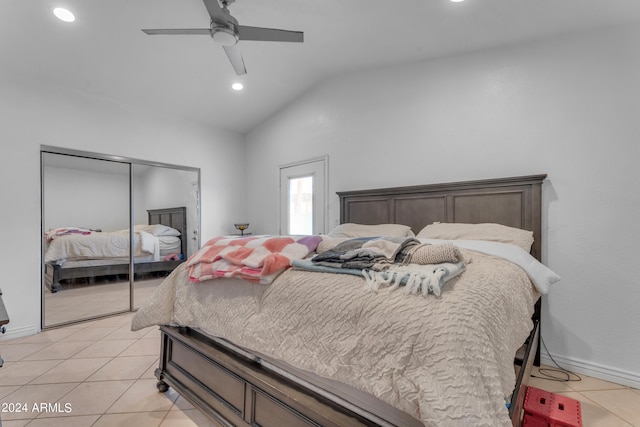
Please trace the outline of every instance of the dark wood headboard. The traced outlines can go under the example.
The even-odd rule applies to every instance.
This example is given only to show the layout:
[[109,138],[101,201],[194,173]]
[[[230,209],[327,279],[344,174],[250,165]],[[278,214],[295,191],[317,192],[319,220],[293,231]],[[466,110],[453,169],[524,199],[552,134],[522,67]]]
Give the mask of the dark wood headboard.
[[[416,234],[425,226],[434,222],[483,223],[495,223],[532,231],[534,239],[531,251],[532,256],[541,261],[541,250],[542,184],[547,174],[538,175],[459,182],[341,192],[337,193],[340,199],[340,223],[376,224],[391,223],[409,225]],[[537,300],[533,317],[534,322],[541,322],[541,299]],[[538,335],[537,351],[534,364],[540,367],[540,335]]]
[[416,234],[425,226],[434,222],[483,223],[496,223],[532,231],[535,236],[531,254],[541,261],[541,186],[547,174],[538,175],[471,181],[340,192],[337,193],[340,199],[340,223],[376,224],[391,223],[409,225]]
[[148,225],[161,224],[171,227],[177,230],[181,233],[180,237],[181,241],[181,252],[185,261],[189,255],[187,252],[187,230],[186,207],[174,207],[176,208],[153,209],[148,211]]

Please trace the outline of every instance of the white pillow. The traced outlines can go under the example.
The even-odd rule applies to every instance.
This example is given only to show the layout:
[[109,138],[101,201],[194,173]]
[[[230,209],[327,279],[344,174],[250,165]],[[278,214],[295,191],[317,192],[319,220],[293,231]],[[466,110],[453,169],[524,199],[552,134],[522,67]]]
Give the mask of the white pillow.
[[[514,263],[522,268],[527,274],[538,291],[542,294],[546,294],[552,285],[561,279],[559,275],[538,261],[525,250],[515,245],[492,241],[470,240],[455,240],[454,244],[458,247],[486,254],[500,257]],[[420,238],[420,242],[431,244],[443,244],[443,240]]]
[[534,240],[532,231],[524,230],[499,224],[491,223],[474,224],[460,223],[434,223],[424,227],[417,235],[418,238],[453,240],[480,240],[497,242],[511,244],[520,247],[529,253]]
[[346,238],[369,237],[381,236],[390,237],[414,237],[414,234],[409,226],[398,224],[386,224],[370,225],[350,223],[345,223],[336,227],[326,235],[333,238]]
[[152,225],[135,225],[134,230],[137,231],[144,231],[151,234],[155,236],[180,236],[181,234],[179,231],[171,227],[161,224],[156,224]]

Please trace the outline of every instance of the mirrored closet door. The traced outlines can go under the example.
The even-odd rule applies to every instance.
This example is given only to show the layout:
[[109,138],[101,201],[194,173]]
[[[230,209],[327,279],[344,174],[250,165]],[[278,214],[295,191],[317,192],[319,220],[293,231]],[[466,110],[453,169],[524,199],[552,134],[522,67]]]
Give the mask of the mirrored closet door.
[[159,284],[174,269],[199,247],[199,169],[154,163],[96,154],[43,147],[41,155],[42,177],[42,327],[46,328],[134,310]]
[[[158,254],[154,254],[153,260],[135,262],[133,307],[138,308],[140,304],[176,266],[184,261],[199,248],[199,175],[196,171],[149,165],[133,164],[134,222],[138,231],[148,230],[156,238]],[[147,228],[140,224],[149,224]]]

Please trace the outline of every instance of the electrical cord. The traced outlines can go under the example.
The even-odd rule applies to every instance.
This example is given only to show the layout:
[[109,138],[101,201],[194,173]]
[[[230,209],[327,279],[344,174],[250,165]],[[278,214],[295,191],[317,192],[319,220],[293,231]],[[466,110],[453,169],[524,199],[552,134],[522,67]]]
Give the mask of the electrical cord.
[[[553,363],[557,368],[538,368],[538,371],[542,376],[531,375],[531,377],[536,378],[552,381],[565,382],[581,381],[582,379],[579,375],[567,369],[560,366],[551,355],[542,337],[540,337],[541,342],[547,354]],[[564,375],[564,378],[560,378],[556,376],[551,375],[550,373],[560,373]]]

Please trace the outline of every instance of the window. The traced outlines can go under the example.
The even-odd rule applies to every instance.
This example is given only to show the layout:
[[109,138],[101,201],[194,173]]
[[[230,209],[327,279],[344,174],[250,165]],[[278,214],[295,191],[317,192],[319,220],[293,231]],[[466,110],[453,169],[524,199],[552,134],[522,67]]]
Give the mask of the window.
[[280,167],[280,234],[287,235],[307,235],[325,233],[325,223],[326,199],[325,195],[326,181],[326,158]]
[[294,234],[309,235],[313,234],[313,187],[314,175],[289,179],[289,197],[288,216],[289,214],[288,234]]

